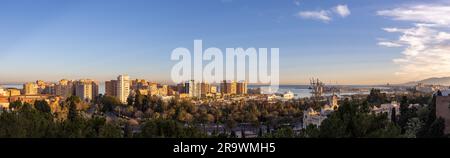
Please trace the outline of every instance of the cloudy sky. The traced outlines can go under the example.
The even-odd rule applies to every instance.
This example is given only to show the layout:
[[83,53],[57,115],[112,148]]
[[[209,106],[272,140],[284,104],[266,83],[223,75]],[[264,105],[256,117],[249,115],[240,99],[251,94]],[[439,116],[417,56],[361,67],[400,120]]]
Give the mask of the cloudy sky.
[[450,1],[446,0],[344,0],[340,1],[298,0],[200,0],[185,1],[175,0],[132,0],[1,0],[0,5],[0,83],[32,81],[39,79],[54,81],[64,78],[74,79],[81,78],[90,78],[102,81],[115,78],[119,74],[127,73],[133,78],[141,78],[157,81],[170,81],[170,71],[175,62],[170,60],[171,51],[178,47],[192,48],[194,39],[202,39],[204,48],[215,47],[222,49],[233,47],[280,48],[280,79],[283,84],[304,84],[312,77],[318,77],[327,83],[350,84],[374,84],[399,83],[431,77],[450,76]]

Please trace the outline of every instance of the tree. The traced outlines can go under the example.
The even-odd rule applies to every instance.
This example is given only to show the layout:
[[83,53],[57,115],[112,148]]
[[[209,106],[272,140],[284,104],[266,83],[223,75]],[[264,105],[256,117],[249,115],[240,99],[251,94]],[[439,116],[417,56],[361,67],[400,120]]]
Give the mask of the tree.
[[102,105],[101,111],[106,112],[111,112],[115,110],[113,109],[117,106],[120,106],[121,104],[120,100],[118,98],[111,96],[104,96],[102,99],[101,103]]
[[445,120],[442,118],[440,117],[434,121],[431,125],[428,131],[428,137],[433,137],[437,138],[442,137],[444,136],[445,124]]
[[205,136],[206,135],[196,128],[192,127],[185,127],[183,126],[179,123],[173,120],[167,120],[158,119],[154,120],[146,121],[142,127],[142,132],[137,135],[138,137],[147,138],[200,138]]
[[34,106],[36,109],[37,110],[44,113],[50,113],[51,111],[51,109],[48,103],[49,102],[47,102],[44,100],[37,100],[39,101],[35,101]]
[[69,102],[69,110],[67,118],[71,121],[75,121],[78,117],[78,112],[77,110],[75,100],[74,102],[73,100]]
[[423,121],[416,117],[417,118],[411,118],[408,122],[406,126],[406,130],[404,134],[405,137],[410,138],[416,138],[419,131],[423,126],[424,125]]
[[381,90],[377,89],[371,89],[369,96],[367,97],[367,101],[372,105],[377,105],[381,104],[386,101],[386,95],[385,93],[381,93]]
[[400,103],[400,116],[398,121],[398,125],[402,128],[403,133],[405,132],[405,128],[409,119],[412,118],[415,113],[408,108],[409,106],[408,100],[407,96],[403,96]]
[[425,123],[421,130],[420,129],[417,135],[419,136],[417,137],[443,137],[444,133],[445,125],[445,120],[441,118],[436,118],[436,99],[437,95],[434,95],[432,99],[431,104],[428,108],[429,110],[428,114],[425,119]]
[[10,103],[9,108],[12,109],[18,109],[22,107],[23,105],[21,101],[17,100],[15,101]]
[[347,99],[339,109],[328,116],[328,118],[323,121],[320,127],[319,134],[320,137],[331,138],[345,138],[349,137],[352,138],[375,137],[375,138],[382,137],[396,137],[400,136],[400,129],[393,123],[388,119],[387,114],[374,114],[366,112],[363,107],[364,105],[357,101],[349,101]]
[[319,128],[318,130],[317,126],[313,125],[308,125],[305,129],[301,129],[303,130],[300,132],[300,137],[303,138],[318,138],[320,133]]
[[391,120],[393,123],[397,123],[397,119],[396,110],[395,108],[392,108],[391,113]]

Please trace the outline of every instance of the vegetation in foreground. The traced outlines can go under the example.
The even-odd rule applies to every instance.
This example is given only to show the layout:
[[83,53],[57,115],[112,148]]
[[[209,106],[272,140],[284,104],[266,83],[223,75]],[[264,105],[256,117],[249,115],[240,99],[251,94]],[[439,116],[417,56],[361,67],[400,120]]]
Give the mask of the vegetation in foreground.
[[[261,127],[258,133],[258,137],[267,138],[413,138],[444,137],[444,120],[436,117],[435,98],[430,95],[416,94],[391,98],[376,90],[372,90],[370,95],[363,99],[341,100],[340,108],[325,120],[320,127],[309,126],[298,133],[288,124],[301,120],[303,111],[309,107],[314,107],[319,104],[308,100],[295,100],[288,102],[283,102],[272,103],[252,101],[246,102],[235,102],[229,105],[214,104],[194,105],[188,101],[173,100],[166,103],[154,96],[146,96],[137,94],[129,99],[128,105],[122,105],[114,97],[100,96],[92,103],[97,106],[98,112],[86,118],[86,110],[80,110],[79,105],[83,103],[75,96],[68,98],[61,106],[61,111],[57,113],[52,113],[49,105],[44,101],[37,101],[32,105],[27,103],[15,102],[10,105],[16,110],[9,112],[1,112],[0,117],[0,137],[5,138],[180,138],[235,137],[236,133],[231,130],[241,123],[249,123],[256,128],[262,125],[274,130],[261,131]],[[387,114],[374,115],[370,110],[372,107],[393,100],[400,100],[400,116],[396,116],[395,110],[390,120]],[[117,114],[118,111],[120,115],[140,120],[140,125],[124,119],[117,121],[110,121],[104,114]],[[226,127],[226,131],[215,131],[210,135],[206,134],[205,129],[201,128],[204,124],[211,124],[222,125]],[[410,104],[417,104],[420,106],[410,107]]]

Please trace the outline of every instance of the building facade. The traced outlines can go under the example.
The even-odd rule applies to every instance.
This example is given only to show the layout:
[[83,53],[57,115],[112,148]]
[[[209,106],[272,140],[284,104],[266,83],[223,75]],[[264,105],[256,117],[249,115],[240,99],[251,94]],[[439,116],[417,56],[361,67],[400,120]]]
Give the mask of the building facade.
[[248,89],[246,88],[248,88],[247,83],[246,81],[239,81],[241,82],[237,82],[237,88],[236,93],[239,95],[244,95],[248,93]]
[[25,83],[23,86],[23,94],[26,95],[37,95],[38,93],[38,87],[36,83],[30,82],[29,83]]
[[127,75],[119,75],[117,79],[118,84],[117,89],[117,97],[122,103],[126,103],[127,101],[127,99],[130,94],[131,89],[130,88],[130,77]]
[[118,96],[117,91],[118,87],[118,83],[117,80],[111,80],[109,81],[105,81],[105,95],[108,96]]
[[442,96],[436,96],[436,114],[437,118],[441,117],[442,118],[445,120],[445,128],[444,133],[446,134],[450,134],[450,94],[449,96],[450,90],[448,90],[443,92]]
[[61,79],[55,86],[55,95],[60,96],[64,98],[67,98],[73,95],[74,94],[73,81],[65,80],[67,79]]
[[88,79],[81,79],[83,80],[76,81],[74,86],[75,88],[75,95],[79,97],[81,99],[86,101],[90,101],[94,99],[94,98],[98,96],[98,88],[99,90],[98,82]]

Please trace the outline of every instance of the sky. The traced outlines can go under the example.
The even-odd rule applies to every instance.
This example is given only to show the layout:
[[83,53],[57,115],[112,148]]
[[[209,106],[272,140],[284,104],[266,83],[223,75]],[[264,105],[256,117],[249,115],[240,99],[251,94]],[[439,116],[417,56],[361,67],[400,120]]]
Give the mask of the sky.
[[249,48],[280,48],[280,76],[281,84],[304,84],[309,82],[309,78],[316,77],[329,84],[379,84],[407,82],[432,77],[450,76],[450,8],[450,1],[446,0],[341,0],[193,0],[187,1],[171,0],[0,0],[0,83],[25,82],[38,80],[55,81],[65,78],[70,79],[90,78],[101,81],[114,79],[120,74],[127,74],[134,78],[138,78],[161,82],[170,82],[170,71],[177,62],[170,60],[171,51],[179,47],[185,47],[192,50],[194,40],[203,40],[203,48],[216,47],[221,49],[238,47]]

